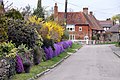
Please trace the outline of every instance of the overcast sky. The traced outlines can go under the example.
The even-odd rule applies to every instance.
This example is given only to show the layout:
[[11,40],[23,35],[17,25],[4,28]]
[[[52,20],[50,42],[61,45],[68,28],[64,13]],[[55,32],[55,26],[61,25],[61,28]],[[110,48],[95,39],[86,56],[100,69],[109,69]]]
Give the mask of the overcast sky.
[[[97,19],[101,20],[112,17],[114,15],[120,13],[120,0],[68,0],[68,11],[73,10],[71,11],[77,12],[82,11],[83,6],[84,7],[88,7],[89,9],[89,11],[93,11],[93,12]],[[36,8],[37,4],[37,0],[4,0],[4,2],[10,1],[5,5],[7,5],[13,2],[13,7],[21,9],[19,8],[22,7],[23,7],[29,4],[32,8]],[[58,4],[58,8],[61,13],[62,10],[63,12],[65,8],[64,7],[65,0],[42,0],[42,6],[46,7],[48,11],[49,10],[53,7],[54,7],[55,2],[59,3]]]

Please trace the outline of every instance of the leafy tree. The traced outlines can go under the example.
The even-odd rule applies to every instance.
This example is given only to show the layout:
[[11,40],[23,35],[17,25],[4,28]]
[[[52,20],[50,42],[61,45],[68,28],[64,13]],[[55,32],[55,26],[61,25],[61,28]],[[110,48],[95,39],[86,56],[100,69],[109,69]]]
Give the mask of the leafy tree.
[[23,7],[22,15],[25,16],[29,16],[31,13],[31,9],[30,5],[27,5],[27,7],[26,5],[24,9]]
[[114,22],[115,24],[117,20],[118,22],[119,20],[119,25],[120,23],[120,14],[118,14],[114,16],[113,15],[112,19]]
[[37,9],[34,10],[33,15],[35,15],[40,18],[43,18],[44,20],[44,11],[41,5],[41,0],[38,0]]

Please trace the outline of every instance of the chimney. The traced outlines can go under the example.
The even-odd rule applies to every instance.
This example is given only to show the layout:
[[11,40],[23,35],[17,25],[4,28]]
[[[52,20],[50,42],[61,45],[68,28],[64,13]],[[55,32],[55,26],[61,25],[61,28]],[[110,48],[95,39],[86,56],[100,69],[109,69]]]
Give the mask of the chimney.
[[86,6],[84,9],[83,7],[83,12],[86,14],[88,14],[88,8]]
[[90,11],[90,15],[93,15],[93,13],[94,12]]
[[4,7],[3,0],[0,0],[0,14],[3,14],[5,12]]
[[57,3],[55,3],[54,10],[54,20],[57,21],[58,21],[58,8]]

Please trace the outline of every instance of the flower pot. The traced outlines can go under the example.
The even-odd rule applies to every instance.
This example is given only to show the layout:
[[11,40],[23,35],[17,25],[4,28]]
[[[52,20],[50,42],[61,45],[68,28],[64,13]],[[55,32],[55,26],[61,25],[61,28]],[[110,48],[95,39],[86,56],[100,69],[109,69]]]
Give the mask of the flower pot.
[[23,65],[25,73],[29,73],[30,71],[30,66],[31,66],[30,62],[26,62],[24,63],[23,64]]

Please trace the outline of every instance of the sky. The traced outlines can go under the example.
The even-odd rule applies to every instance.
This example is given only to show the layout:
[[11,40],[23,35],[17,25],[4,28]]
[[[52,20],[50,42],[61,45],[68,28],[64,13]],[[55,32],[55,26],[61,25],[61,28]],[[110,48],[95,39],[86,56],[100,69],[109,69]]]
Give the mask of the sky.
[[[82,11],[83,7],[88,7],[89,11],[93,11],[93,13],[98,20],[106,20],[107,18],[111,18],[113,16],[117,14],[120,14],[120,0],[68,0],[68,11],[72,11],[77,12]],[[24,7],[29,4],[31,7],[32,8],[36,8],[37,4],[37,0],[3,0],[4,2],[5,4],[6,2],[6,6],[13,2],[13,5],[11,5],[15,8],[21,9],[19,8]],[[42,0],[42,6],[46,8],[46,10],[51,10],[55,3],[59,4],[58,5],[58,9],[60,13],[61,12],[65,11],[65,0]]]

